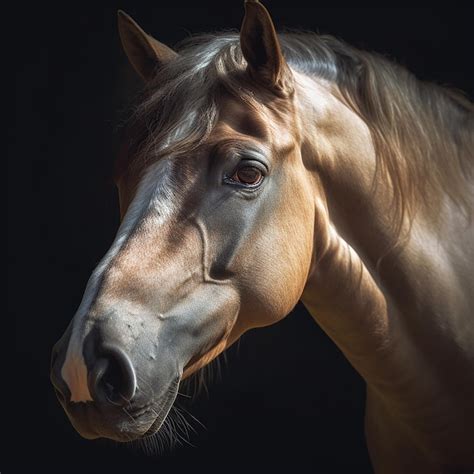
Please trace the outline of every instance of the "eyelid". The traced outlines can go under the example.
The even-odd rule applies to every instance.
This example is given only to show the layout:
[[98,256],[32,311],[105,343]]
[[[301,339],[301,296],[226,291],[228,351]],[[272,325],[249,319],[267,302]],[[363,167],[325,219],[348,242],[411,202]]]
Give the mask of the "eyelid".
[[234,170],[234,172],[238,169],[245,166],[254,166],[258,168],[265,173],[268,173],[268,166],[263,162],[254,158],[247,158],[245,157],[241,159],[241,160],[236,166]]

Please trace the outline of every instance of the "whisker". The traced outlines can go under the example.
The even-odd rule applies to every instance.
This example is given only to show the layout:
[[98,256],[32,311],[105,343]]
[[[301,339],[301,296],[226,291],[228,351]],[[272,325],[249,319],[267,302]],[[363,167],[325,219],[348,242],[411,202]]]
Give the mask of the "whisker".
[[122,409],[126,414],[132,421],[135,424],[133,425],[139,426],[139,425],[136,419],[129,413],[125,407],[122,407]]
[[187,394],[182,393],[178,391],[177,394],[186,398],[191,399],[192,399],[192,396]]
[[[148,382],[141,376],[137,373],[136,375],[137,379],[140,383],[141,384],[145,385],[145,388],[149,387],[147,388],[150,390],[150,394],[148,396],[146,392],[145,391],[145,395],[147,396],[147,398],[155,399],[155,393],[153,387],[150,382]],[[139,383],[138,385],[137,383],[138,387],[140,387]]]
[[196,431],[192,426],[186,419],[183,414],[182,414],[177,410],[176,409],[177,422],[179,429],[183,431],[184,433],[184,437],[182,437],[183,441],[187,444],[192,447],[196,446],[190,442],[190,430],[191,430],[195,433],[197,432]]
[[201,427],[207,430],[207,427],[197,418],[188,411],[188,410],[181,406],[175,406],[176,409],[179,410],[183,412],[193,420],[198,423]]

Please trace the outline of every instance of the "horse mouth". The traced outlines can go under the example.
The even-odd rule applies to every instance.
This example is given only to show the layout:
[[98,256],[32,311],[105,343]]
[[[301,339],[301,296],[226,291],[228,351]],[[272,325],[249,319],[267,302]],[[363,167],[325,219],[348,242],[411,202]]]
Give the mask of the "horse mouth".
[[75,429],[86,439],[107,438],[116,442],[125,443],[136,441],[149,437],[157,433],[163,424],[169,413],[177,396],[180,377],[176,377],[160,397],[147,403],[147,407],[135,411],[131,407],[125,408],[111,407],[106,411],[100,410],[92,403],[69,403],[62,399],[61,403]]

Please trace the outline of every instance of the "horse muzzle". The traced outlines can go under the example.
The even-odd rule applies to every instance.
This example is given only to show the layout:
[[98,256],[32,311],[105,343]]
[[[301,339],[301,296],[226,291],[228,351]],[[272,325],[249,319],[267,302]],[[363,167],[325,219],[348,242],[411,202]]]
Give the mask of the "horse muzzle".
[[237,292],[231,286],[213,283],[202,285],[163,314],[152,311],[153,306],[133,305],[124,300],[114,304],[99,303],[84,313],[78,312],[63,336],[53,349],[51,368],[51,380],[61,403],[76,430],[86,438],[106,437],[119,441],[128,441],[153,434],[160,428],[173,404],[184,369],[190,361],[205,355],[225,339],[238,315],[239,301]]
[[90,439],[102,437],[124,442],[153,434],[159,429],[167,415],[176,397],[182,371],[177,367],[176,358],[158,341],[141,336],[139,345],[124,329],[116,317],[113,322],[106,319],[96,323],[83,339],[79,353],[75,353],[72,324],[53,349],[51,365],[51,380],[58,398],[75,429],[84,437]]

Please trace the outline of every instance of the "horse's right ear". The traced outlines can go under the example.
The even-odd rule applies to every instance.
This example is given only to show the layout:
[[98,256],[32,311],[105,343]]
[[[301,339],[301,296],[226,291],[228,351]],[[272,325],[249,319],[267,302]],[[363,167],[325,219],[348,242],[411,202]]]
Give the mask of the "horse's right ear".
[[150,80],[161,66],[179,56],[176,52],[143,31],[143,30],[132,18],[123,11],[119,9],[118,13],[118,29],[123,48],[131,64],[139,75],[146,81]]
[[247,62],[247,69],[251,77],[262,84],[285,96],[290,95],[293,89],[293,76],[283,56],[277,34],[270,15],[265,7],[257,0],[245,0],[245,14],[240,33],[240,42],[242,53]]

